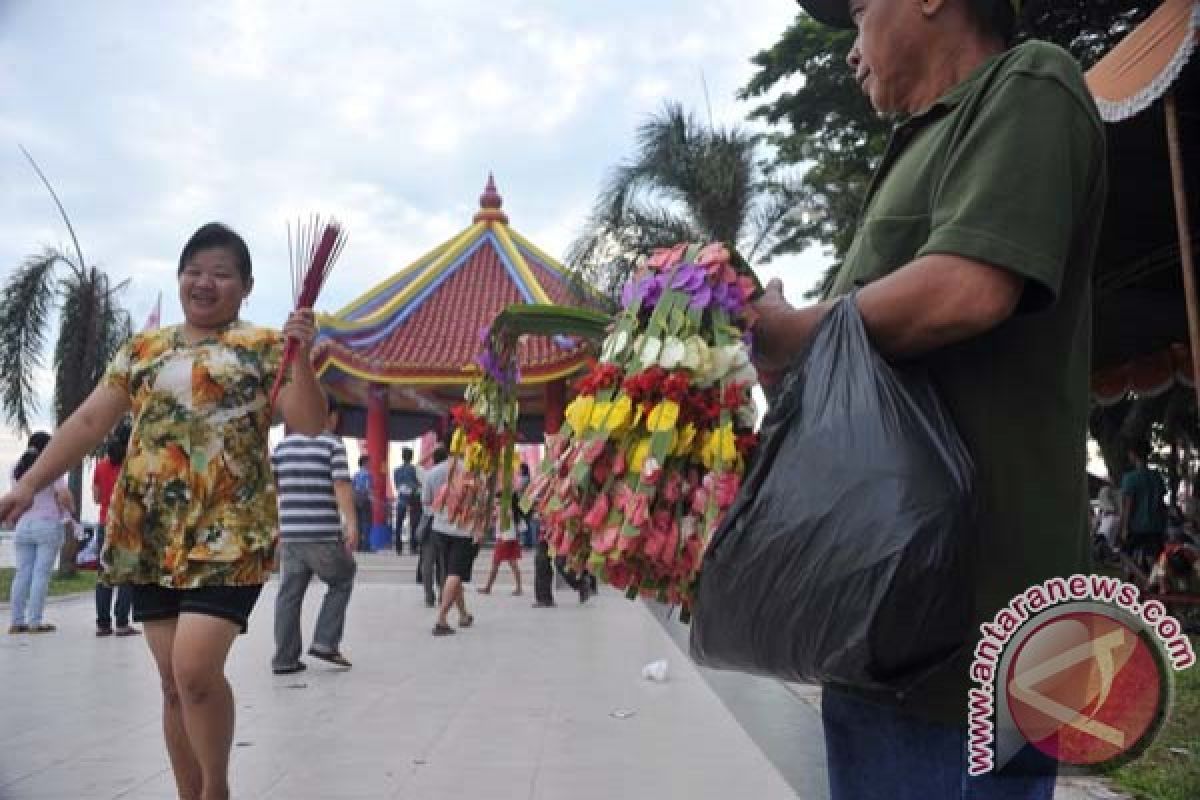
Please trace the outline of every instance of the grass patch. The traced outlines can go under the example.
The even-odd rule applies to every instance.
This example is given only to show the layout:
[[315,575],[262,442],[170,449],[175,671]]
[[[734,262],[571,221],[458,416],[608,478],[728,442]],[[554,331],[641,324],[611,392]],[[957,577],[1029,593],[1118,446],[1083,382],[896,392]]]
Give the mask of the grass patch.
[[[1194,666],[1184,672],[1176,673],[1175,695],[1169,717],[1157,739],[1140,758],[1112,772],[1109,776],[1117,786],[1141,800],[1195,800],[1200,797],[1200,666]],[[1192,635],[1191,640],[1194,649],[1200,652],[1200,637]]]
[[[80,570],[70,579],[61,579],[53,574],[48,592],[49,596],[59,596],[89,591],[94,588],[96,581],[96,573],[92,571],[86,571]],[[15,568],[0,568],[0,602],[10,602],[12,581],[15,575]]]

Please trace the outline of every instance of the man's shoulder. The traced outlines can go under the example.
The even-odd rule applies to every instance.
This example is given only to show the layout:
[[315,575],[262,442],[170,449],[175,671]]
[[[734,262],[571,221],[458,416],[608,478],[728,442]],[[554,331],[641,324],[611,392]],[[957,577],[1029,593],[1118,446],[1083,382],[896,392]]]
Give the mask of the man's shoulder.
[[1093,115],[1099,125],[1099,115],[1079,63],[1068,51],[1056,44],[1042,40],[1030,39],[1012,48],[998,65],[998,82],[1010,77],[1021,76],[1049,81],[1060,86],[1072,95],[1087,110]]

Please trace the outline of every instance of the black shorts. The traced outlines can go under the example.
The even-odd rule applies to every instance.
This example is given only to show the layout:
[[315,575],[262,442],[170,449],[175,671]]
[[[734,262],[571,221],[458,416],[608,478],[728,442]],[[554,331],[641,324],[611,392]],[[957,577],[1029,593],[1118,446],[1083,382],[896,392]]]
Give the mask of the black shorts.
[[471,581],[473,565],[478,549],[470,537],[452,536],[438,531],[437,536],[438,544],[442,550],[447,575],[458,576],[462,581],[467,582]]
[[182,613],[200,614],[224,619],[239,625],[242,633],[246,633],[248,629],[248,619],[262,590],[262,585],[230,586],[212,586],[189,589],[177,589],[164,587],[154,584],[132,585],[132,605],[134,621],[143,623],[177,618]]

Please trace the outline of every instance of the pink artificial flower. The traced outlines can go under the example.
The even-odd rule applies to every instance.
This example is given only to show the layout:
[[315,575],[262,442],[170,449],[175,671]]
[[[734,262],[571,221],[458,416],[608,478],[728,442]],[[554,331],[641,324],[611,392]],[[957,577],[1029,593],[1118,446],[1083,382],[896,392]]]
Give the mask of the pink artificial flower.
[[591,476],[594,482],[597,486],[603,486],[611,473],[611,459],[607,457],[600,457],[592,466]]
[[696,263],[706,266],[715,263],[728,263],[731,259],[731,255],[727,247],[722,242],[713,242],[701,249],[696,258]]
[[625,510],[627,524],[640,530],[644,529],[649,519],[649,499],[646,495],[639,493],[633,493],[632,497],[628,501]]
[[640,475],[641,482],[646,485],[653,486],[657,484],[661,476],[662,470],[660,462],[652,456],[645,458]]
[[635,494],[631,488],[625,483],[621,483],[616,486],[612,503],[613,507],[628,514],[628,510],[632,504]]
[[622,535],[617,539],[617,549],[620,554],[625,557],[630,556],[637,551],[643,537],[640,535],[634,536]]
[[685,242],[670,248],[663,248],[655,251],[647,261],[647,266],[660,271],[666,271],[682,260],[686,252],[688,246]]
[[703,487],[697,487],[692,494],[690,508],[693,513],[702,516],[706,511],[708,503],[709,494],[707,489]]
[[672,506],[680,500],[683,495],[683,480],[681,475],[677,472],[671,472],[668,476],[662,490],[663,499],[667,504]]
[[614,455],[612,462],[612,471],[615,476],[620,477],[626,473],[628,467],[626,455],[623,449],[618,449]]
[[597,531],[603,526],[606,520],[610,509],[610,505],[608,496],[604,494],[600,494],[596,498],[592,506],[583,518],[583,524],[592,531]]
[[604,452],[607,445],[607,441],[603,439],[596,439],[598,440],[589,441],[584,444],[580,457],[583,461],[589,464],[594,464],[597,460]]
[[740,480],[737,474],[732,472],[728,472],[720,474],[716,481],[716,493],[718,508],[722,510],[728,509],[733,503],[737,495],[740,484]]
[[617,545],[620,535],[620,529],[619,525],[611,525],[601,530],[597,530],[592,533],[591,540],[592,550],[597,553],[606,554],[613,550]]

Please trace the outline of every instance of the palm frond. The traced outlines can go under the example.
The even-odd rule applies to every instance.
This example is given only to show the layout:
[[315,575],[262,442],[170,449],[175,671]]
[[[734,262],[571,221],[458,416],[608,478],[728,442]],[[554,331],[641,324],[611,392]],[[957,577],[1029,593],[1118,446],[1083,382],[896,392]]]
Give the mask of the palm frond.
[[68,214],[54,189],[40,167],[23,145],[18,145],[20,149],[51,196],[70,234],[78,261],[74,263],[64,257],[64,261],[73,267],[75,271],[80,272],[84,270],[85,261],[79,242]]
[[34,382],[35,371],[42,366],[42,354],[55,293],[54,267],[63,258],[58,251],[47,248],[41,254],[29,257],[18,267],[0,292],[0,373],[6,377],[0,393],[0,404],[8,421],[21,432],[29,432],[31,418],[37,411],[36,389]]
[[61,286],[61,303],[62,325],[54,352],[55,381],[55,407],[58,423],[62,422],[75,411],[95,386],[93,379],[99,367],[104,338],[101,324],[106,314],[106,307],[110,304],[107,275],[92,267],[80,275],[72,273],[63,280]]
[[518,336],[527,334],[544,336],[571,335],[597,341],[603,339],[613,320],[611,315],[602,312],[568,306],[529,304],[515,304],[504,308],[494,319],[491,327],[492,333],[504,332]]

